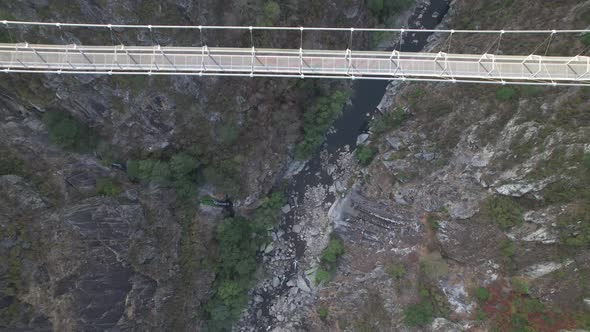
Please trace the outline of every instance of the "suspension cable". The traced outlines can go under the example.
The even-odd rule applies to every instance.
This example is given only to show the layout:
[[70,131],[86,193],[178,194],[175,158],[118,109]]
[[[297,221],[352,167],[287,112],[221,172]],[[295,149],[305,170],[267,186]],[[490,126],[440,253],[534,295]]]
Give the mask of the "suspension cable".
[[[184,25],[142,25],[120,24],[110,24],[114,28],[145,29],[151,27],[155,29],[208,29],[231,30],[249,30],[250,26],[206,26]],[[590,32],[590,29],[580,29],[576,30],[454,30],[454,33],[465,33],[496,34],[500,33],[511,34],[523,33],[532,34],[545,34],[555,32],[556,34],[567,33],[583,33]],[[64,23],[51,22],[19,21],[2,20],[0,23],[7,25],[21,25],[65,27],[107,28],[109,24]],[[355,28],[356,31],[367,32],[373,31],[390,32],[400,32],[403,30],[406,32],[417,32],[450,33],[453,29],[406,29],[396,28],[392,29],[384,28]],[[288,30],[297,31],[301,27],[281,27],[257,26],[251,28],[254,30]],[[313,27],[306,27],[305,30],[316,31],[350,31],[350,28],[335,28]]]

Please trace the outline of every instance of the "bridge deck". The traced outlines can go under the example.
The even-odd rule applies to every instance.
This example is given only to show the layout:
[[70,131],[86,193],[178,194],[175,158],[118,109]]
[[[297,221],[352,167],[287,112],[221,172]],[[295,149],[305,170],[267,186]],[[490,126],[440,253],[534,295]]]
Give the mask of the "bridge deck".
[[46,72],[112,74],[147,73],[162,74],[190,74],[262,76],[272,74],[291,76],[336,76],[362,78],[381,78],[385,79],[414,78],[456,79],[509,81],[589,84],[590,80],[590,57],[511,56],[493,55],[360,51],[303,50],[195,47],[109,46],[0,44],[0,70],[7,72]]

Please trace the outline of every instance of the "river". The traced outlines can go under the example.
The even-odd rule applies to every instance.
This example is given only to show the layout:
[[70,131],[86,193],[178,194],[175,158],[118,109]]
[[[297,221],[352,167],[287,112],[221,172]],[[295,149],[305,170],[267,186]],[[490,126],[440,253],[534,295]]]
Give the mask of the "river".
[[[243,325],[236,329],[247,331],[253,330],[262,331],[271,329],[276,321],[276,317],[272,317],[269,310],[273,300],[287,292],[290,288],[286,282],[294,277],[299,273],[297,263],[305,254],[305,242],[300,239],[299,234],[292,230],[292,226],[296,222],[297,206],[301,205],[305,193],[308,188],[323,185],[328,187],[332,185],[333,179],[322,166],[322,153],[328,152],[330,162],[334,162],[339,152],[348,147],[352,152],[355,148],[358,135],[367,132],[370,120],[384,96],[388,81],[372,80],[358,80],[354,83],[351,103],[347,104],[341,115],[335,122],[332,131],[327,135],[323,151],[317,151],[307,163],[304,169],[292,177],[289,181],[288,191],[292,208],[279,227],[284,236],[277,240],[289,242],[291,248],[294,248],[294,254],[290,258],[292,262],[286,271],[274,271],[273,275],[280,272],[282,281],[274,287],[260,286],[252,292],[263,300],[250,305],[246,318],[248,329]],[[450,0],[433,0],[418,5],[408,21],[407,28],[426,29],[434,29],[442,20],[448,11]],[[401,50],[415,52],[421,51],[425,46],[430,33],[419,33],[417,34],[405,34]],[[335,196],[331,192],[323,204],[332,204],[335,200]]]

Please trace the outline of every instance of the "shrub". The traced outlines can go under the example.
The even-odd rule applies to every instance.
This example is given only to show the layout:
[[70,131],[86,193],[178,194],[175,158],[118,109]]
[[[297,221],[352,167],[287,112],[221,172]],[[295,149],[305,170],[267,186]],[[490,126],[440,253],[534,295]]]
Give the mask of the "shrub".
[[226,123],[228,124],[223,124],[220,128],[220,137],[223,144],[230,145],[235,142],[235,141],[238,137],[239,133],[239,128],[237,127],[232,123]]
[[519,277],[512,277],[511,280],[512,287],[515,292],[522,294],[529,294],[530,290],[528,289],[530,288],[529,283],[526,279]]
[[152,170],[150,176],[150,180],[161,183],[166,183],[170,180],[172,175],[168,163],[163,161],[156,161],[153,165]]
[[341,240],[334,237],[330,241],[328,247],[324,251],[321,258],[322,263],[327,266],[334,265],[339,257],[345,252],[344,247]]
[[280,217],[280,208],[285,201],[284,192],[278,191],[267,198],[261,207],[256,210],[251,221],[240,217],[225,219],[217,226],[216,237],[218,245],[218,253],[214,268],[216,272],[215,294],[205,307],[205,313],[208,317],[208,330],[217,331],[231,330],[232,321],[238,318],[241,311],[247,303],[247,294],[252,284],[255,272],[258,267],[257,249],[266,242],[267,224],[276,224]]
[[327,308],[323,307],[319,307],[317,311],[318,315],[321,319],[326,319],[329,313]]
[[97,192],[101,195],[113,197],[119,195],[122,191],[122,189],[119,183],[115,180],[109,177],[103,177],[105,178],[100,178],[96,180],[96,182]]
[[581,202],[565,213],[559,216],[557,220],[560,235],[562,242],[569,246],[576,247],[584,247],[590,245],[590,200],[582,200]]
[[583,159],[583,164],[586,169],[590,171],[590,152],[588,152],[584,154]]
[[98,139],[95,133],[85,125],[79,122],[67,113],[60,111],[49,111],[43,114],[42,120],[49,132],[51,140],[53,143],[65,149],[80,152],[87,152],[93,150],[97,145]]
[[331,279],[332,278],[332,274],[328,271],[327,271],[320,267],[316,272],[315,276],[315,280],[314,280],[316,285],[328,283]]
[[200,165],[198,160],[192,156],[185,153],[180,153],[173,156],[170,161],[170,168],[172,175],[176,178],[180,178],[185,177],[190,175],[197,170]]
[[514,88],[508,87],[501,87],[501,88],[497,90],[496,95],[497,99],[503,102],[510,101],[515,99],[518,97],[518,93]]
[[19,158],[16,154],[8,151],[0,150],[0,175],[13,174],[18,175],[24,173],[24,164],[23,160]]
[[241,189],[239,174],[239,164],[230,160],[225,160],[216,163],[205,168],[204,173],[205,179],[217,187],[228,195],[233,196],[238,195]]
[[512,242],[509,238],[501,243],[500,249],[502,254],[507,260],[507,268],[509,272],[513,273],[516,271],[517,267],[515,256],[517,248],[513,241]]
[[139,180],[146,181],[150,179],[151,174],[155,160],[129,160],[127,163],[127,174],[134,180]]
[[490,296],[489,290],[483,287],[477,287],[475,291],[476,298],[481,302],[484,302],[488,300]]
[[324,141],[327,130],[331,127],[333,123],[341,113],[345,103],[348,99],[348,95],[341,91],[337,91],[328,96],[323,96],[316,99],[312,107],[305,111],[303,124],[304,136],[302,141],[297,145],[295,155],[297,159],[302,160],[308,159],[321,145]]
[[263,23],[266,23],[267,25],[271,25],[275,24],[278,20],[280,15],[281,9],[280,11],[280,6],[277,2],[273,1],[267,1],[263,7],[263,13],[264,19]]
[[427,218],[427,222],[432,231],[436,231],[435,232],[440,228],[440,225],[437,219],[436,215],[432,214],[428,214]]
[[371,147],[367,146],[358,146],[356,152],[356,156],[361,166],[368,166],[374,158],[377,152],[377,150]]
[[367,6],[374,16],[378,18],[379,22],[383,22],[389,17],[399,12],[408,8],[415,1],[411,0],[367,0]]
[[524,221],[523,216],[523,210],[512,198],[498,196],[494,196],[487,200],[486,205],[486,212],[489,218],[496,222],[504,231],[512,227],[520,224]]
[[581,38],[582,43],[587,46],[590,46],[590,33],[586,33],[582,35]]
[[338,259],[345,253],[345,250],[341,240],[333,236],[332,237],[328,245],[324,250],[320,259],[320,266],[316,272],[315,279],[316,284],[326,283],[330,281],[337,268]]
[[387,112],[380,116],[375,118],[372,122],[371,126],[373,133],[377,135],[381,135],[385,133],[390,130],[400,127],[405,121],[408,117],[408,112],[407,114],[402,107],[398,107],[392,112]]
[[405,266],[401,263],[396,263],[391,265],[390,265],[388,269],[387,270],[388,275],[393,279],[397,280],[401,279],[405,276],[406,272],[406,270]]
[[506,257],[510,258],[514,256],[516,252],[516,246],[513,241],[512,241],[508,239],[502,242],[501,247],[502,254]]
[[231,218],[223,221],[217,226],[216,239],[219,245],[218,256],[215,267],[217,275],[215,284],[216,292],[214,296],[207,305],[206,310],[213,321],[221,318],[226,319],[236,319],[247,301],[246,295],[251,283],[253,274],[257,268],[256,253],[258,247],[260,243],[252,240],[252,234],[250,224],[248,221],[242,218]]
[[420,303],[411,305],[407,307],[404,313],[404,321],[406,325],[411,327],[422,326],[428,325],[433,319],[433,306],[431,302],[425,299],[423,299]]

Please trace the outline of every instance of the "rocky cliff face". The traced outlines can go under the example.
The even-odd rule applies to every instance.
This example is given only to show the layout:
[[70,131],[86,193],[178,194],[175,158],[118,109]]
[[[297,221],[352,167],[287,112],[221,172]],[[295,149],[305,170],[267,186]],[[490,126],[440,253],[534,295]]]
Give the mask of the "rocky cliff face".
[[[587,188],[590,165],[590,127],[587,109],[588,91],[584,88],[558,88],[441,84],[409,84],[391,83],[368,136],[359,136],[358,142],[377,153],[368,167],[351,167],[347,162],[354,158],[354,154],[341,151],[338,160],[343,167],[334,172],[334,190],[340,197],[334,205],[312,218],[332,227],[346,248],[332,281],[316,284],[318,268],[324,259],[330,231],[323,233],[323,241],[309,242],[309,276],[314,305],[302,320],[308,330],[383,331],[424,330],[428,331],[497,330],[523,330],[554,331],[588,327],[588,289],[584,286],[588,273],[588,243],[585,239],[585,207],[589,205]],[[519,29],[586,28],[589,2],[566,1],[545,6],[529,1],[453,1],[449,15],[443,24],[453,28]],[[585,49],[578,36],[554,39],[548,47],[546,35],[522,41],[506,38],[497,49],[504,54],[532,51],[539,45],[550,54],[578,53]],[[434,51],[471,52],[496,46],[497,37],[455,37],[450,51],[448,36],[433,38],[429,48]],[[303,225],[306,235],[319,230],[312,225]]]
[[[3,76],[0,91],[0,280],[0,329],[77,331],[132,330],[199,330],[202,305],[210,296],[214,273],[208,265],[215,248],[212,238],[220,213],[208,209],[185,211],[171,187],[155,183],[138,183],[127,176],[122,165],[132,159],[164,157],[175,151],[196,151],[206,161],[216,166],[228,159],[237,165],[240,193],[234,205],[242,210],[257,205],[281,175],[300,130],[300,116],[306,95],[295,80],[264,80],[213,78],[205,80],[187,77],[113,77],[34,75]],[[371,21],[363,2],[354,0],[341,3],[304,1],[280,2],[279,10],[267,8],[269,1],[81,1],[25,1],[0,4],[0,15],[5,19],[81,22],[244,25],[258,24],[351,26]],[[251,36],[237,33],[197,36],[193,32],[135,31],[93,31],[82,29],[23,28],[7,31],[1,35],[9,41],[100,44],[104,43],[210,45],[248,44]],[[63,112],[82,125],[77,131],[94,131],[100,141],[96,148],[82,153],[57,146],[42,118],[45,112]],[[321,46],[345,43],[347,35],[333,37],[309,36],[304,42]],[[256,42],[288,46],[290,38],[286,35],[262,36],[254,36]],[[208,184],[206,192],[222,193],[224,189]],[[104,178],[116,183],[116,188],[104,185]],[[198,206],[196,196],[191,205]]]

